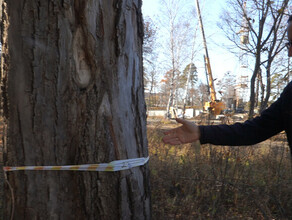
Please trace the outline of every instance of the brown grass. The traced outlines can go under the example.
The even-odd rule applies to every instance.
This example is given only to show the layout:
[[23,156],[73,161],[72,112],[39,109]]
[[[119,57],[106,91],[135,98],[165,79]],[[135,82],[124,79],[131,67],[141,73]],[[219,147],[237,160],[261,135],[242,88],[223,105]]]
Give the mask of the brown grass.
[[161,140],[163,128],[167,122],[162,122],[148,128],[148,135],[150,158],[151,184],[152,196],[152,207],[153,219],[292,219],[292,174],[290,153],[286,141],[283,141],[281,136],[254,146],[234,147],[193,144],[177,146],[164,145]]

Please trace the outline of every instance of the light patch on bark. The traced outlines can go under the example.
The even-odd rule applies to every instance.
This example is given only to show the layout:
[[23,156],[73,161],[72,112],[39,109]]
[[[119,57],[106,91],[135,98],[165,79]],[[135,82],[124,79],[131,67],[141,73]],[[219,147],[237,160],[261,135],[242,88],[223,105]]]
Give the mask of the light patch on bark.
[[76,70],[76,74],[74,74],[74,79],[77,85],[81,88],[86,88],[89,84],[92,78],[90,68],[86,61],[86,55],[84,51],[85,43],[83,37],[81,28],[78,28],[76,31],[73,42],[73,54]]
[[108,95],[106,92],[103,97],[102,102],[100,105],[98,112],[98,115],[101,116],[101,115],[110,116],[111,108],[109,100]]

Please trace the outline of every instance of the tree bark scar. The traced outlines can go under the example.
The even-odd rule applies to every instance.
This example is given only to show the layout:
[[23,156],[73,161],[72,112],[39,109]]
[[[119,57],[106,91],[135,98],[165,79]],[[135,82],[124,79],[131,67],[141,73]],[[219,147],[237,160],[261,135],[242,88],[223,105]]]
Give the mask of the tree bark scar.
[[73,57],[75,62],[76,72],[73,77],[77,85],[82,89],[86,88],[92,82],[94,70],[95,63],[92,58],[94,53],[94,49],[90,43],[90,37],[92,37],[89,32],[85,27],[87,27],[86,12],[86,1],[79,0],[81,1],[75,1],[74,10],[75,8],[75,19],[77,28],[74,34],[73,45]]
[[112,139],[113,143],[115,150],[114,148],[115,152],[116,160],[119,160],[120,158],[118,143],[116,137],[114,130],[112,119],[111,117],[106,117],[108,121],[109,125],[110,132]]
[[89,66],[86,58],[85,45],[85,44],[82,32],[82,28],[78,27],[75,33],[75,35],[73,41],[73,55],[75,63],[76,71],[76,72],[73,77],[77,85],[81,88],[85,88],[90,84],[92,76],[90,65]]
[[104,26],[103,11],[100,6],[99,11],[98,21],[95,23],[97,23],[96,32],[97,37],[101,39],[104,37]]
[[123,8],[122,10],[123,4],[123,0],[121,0],[116,2],[116,16],[115,21],[116,29],[115,27],[116,35],[116,42],[115,48],[116,48],[115,52],[117,57],[121,54],[122,50],[122,48],[123,36],[119,36],[123,34],[123,33],[121,29],[121,23]]

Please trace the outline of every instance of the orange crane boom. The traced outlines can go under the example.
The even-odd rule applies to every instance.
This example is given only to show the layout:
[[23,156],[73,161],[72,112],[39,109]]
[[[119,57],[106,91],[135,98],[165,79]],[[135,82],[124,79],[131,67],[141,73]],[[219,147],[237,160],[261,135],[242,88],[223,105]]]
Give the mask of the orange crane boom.
[[205,104],[204,108],[207,110],[208,109],[215,115],[217,115],[221,113],[221,112],[225,107],[225,105],[221,102],[217,101],[216,97],[216,93],[212,73],[210,62],[210,60],[208,52],[206,40],[203,24],[201,16],[199,4],[198,0],[196,0],[196,4],[197,12],[203,40],[203,43],[205,51],[205,63],[207,71],[208,77],[208,82],[210,90],[210,97],[211,101]]
[[211,67],[210,62],[209,54],[208,53],[207,44],[206,40],[205,35],[203,24],[201,16],[199,4],[198,0],[196,0],[196,4],[197,12],[199,20],[199,23],[201,30],[203,41],[204,48],[205,52],[205,59],[206,67],[208,75],[209,81],[208,79],[209,84],[211,100],[211,102],[215,102],[216,98],[216,94],[214,84]]

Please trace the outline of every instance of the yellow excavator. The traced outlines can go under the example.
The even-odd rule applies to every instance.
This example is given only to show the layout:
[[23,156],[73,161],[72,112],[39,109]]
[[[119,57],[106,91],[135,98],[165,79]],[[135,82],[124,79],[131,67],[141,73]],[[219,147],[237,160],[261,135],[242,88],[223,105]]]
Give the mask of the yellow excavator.
[[225,108],[225,104],[222,102],[216,99],[216,95],[212,73],[209,56],[208,53],[207,45],[204,31],[203,24],[201,16],[199,4],[198,0],[196,0],[197,14],[198,14],[199,22],[201,30],[205,52],[205,57],[204,55],[205,60],[205,64],[207,76],[208,85],[209,85],[210,96],[210,100],[209,102],[205,102],[204,106],[204,110],[208,111],[209,112],[213,115],[217,115],[221,113]]

